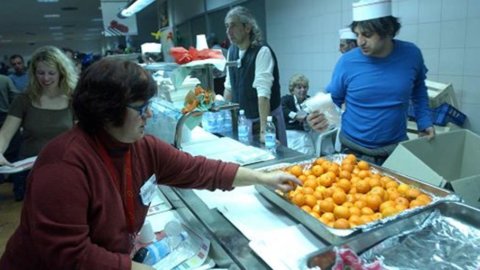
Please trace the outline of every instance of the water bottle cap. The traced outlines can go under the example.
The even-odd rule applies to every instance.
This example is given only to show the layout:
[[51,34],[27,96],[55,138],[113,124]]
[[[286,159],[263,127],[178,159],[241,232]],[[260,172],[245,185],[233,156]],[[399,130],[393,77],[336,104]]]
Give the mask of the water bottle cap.
[[267,121],[272,121],[272,116],[267,116]]
[[245,113],[244,109],[240,109],[242,110],[239,110],[239,114],[242,115]]

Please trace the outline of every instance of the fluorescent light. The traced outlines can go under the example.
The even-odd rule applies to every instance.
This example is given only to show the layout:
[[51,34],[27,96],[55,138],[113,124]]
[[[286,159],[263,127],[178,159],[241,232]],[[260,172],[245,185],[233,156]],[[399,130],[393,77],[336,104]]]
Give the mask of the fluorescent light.
[[62,36],[65,34],[62,32],[53,32],[55,33],[51,33],[51,35],[56,36]]
[[58,0],[37,0],[37,2],[42,3],[49,3],[58,2]]
[[87,31],[92,32],[99,32],[103,30],[103,28],[88,28]]
[[61,16],[58,14],[46,14],[45,13],[44,18],[58,18]]
[[101,22],[104,20],[101,18],[95,18],[90,21],[97,22]]
[[131,2],[127,7],[121,10],[119,16],[122,17],[128,17],[140,11],[147,6],[156,1],[154,0],[138,0]]
[[52,26],[48,28],[51,30],[60,30],[64,27],[60,26]]

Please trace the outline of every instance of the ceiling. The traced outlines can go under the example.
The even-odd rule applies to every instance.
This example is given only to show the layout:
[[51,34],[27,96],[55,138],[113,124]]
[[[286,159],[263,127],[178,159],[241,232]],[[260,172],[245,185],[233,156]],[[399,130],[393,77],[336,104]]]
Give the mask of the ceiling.
[[[44,45],[54,45],[60,47],[73,47],[74,50],[80,50],[89,44],[95,44],[95,48],[105,39],[102,34],[103,30],[102,13],[100,7],[100,0],[58,0],[58,2],[48,3],[40,3],[35,0],[1,0],[0,17],[0,55],[8,55],[13,53],[28,54],[38,47]],[[44,18],[45,14],[60,14],[59,18]],[[108,0],[111,1],[120,2],[123,0]]]

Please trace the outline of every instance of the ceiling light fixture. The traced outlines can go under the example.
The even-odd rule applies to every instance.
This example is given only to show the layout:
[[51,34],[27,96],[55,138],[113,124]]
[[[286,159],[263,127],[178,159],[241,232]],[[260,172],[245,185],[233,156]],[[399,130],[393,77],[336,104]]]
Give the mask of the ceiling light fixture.
[[156,1],[157,0],[133,0],[129,2],[126,7],[119,12],[118,17],[122,18],[126,18],[140,11],[147,6]]
[[42,3],[51,3],[58,2],[58,0],[37,0],[37,2]]
[[45,13],[44,18],[58,18],[61,16],[58,14],[46,14]]

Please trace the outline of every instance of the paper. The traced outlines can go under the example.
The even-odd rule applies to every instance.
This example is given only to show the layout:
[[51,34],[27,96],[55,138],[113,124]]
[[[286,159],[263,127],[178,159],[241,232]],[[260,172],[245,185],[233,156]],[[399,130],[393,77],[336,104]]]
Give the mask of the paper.
[[13,163],[12,162],[13,166],[7,166],[5,165],[0,167],[0,174],[10,174],[17,173],[22,171],[31,169],[37,157],[38,156],[33,156],[35,157],[30,157]]
[[297,225],[270,231],[258,236],[249,243],[249,245],[272,269],[281,270],[294,270],[301,269],[300,262],[305,256],[326,246],[306,229],[305,227],[300,224]]

